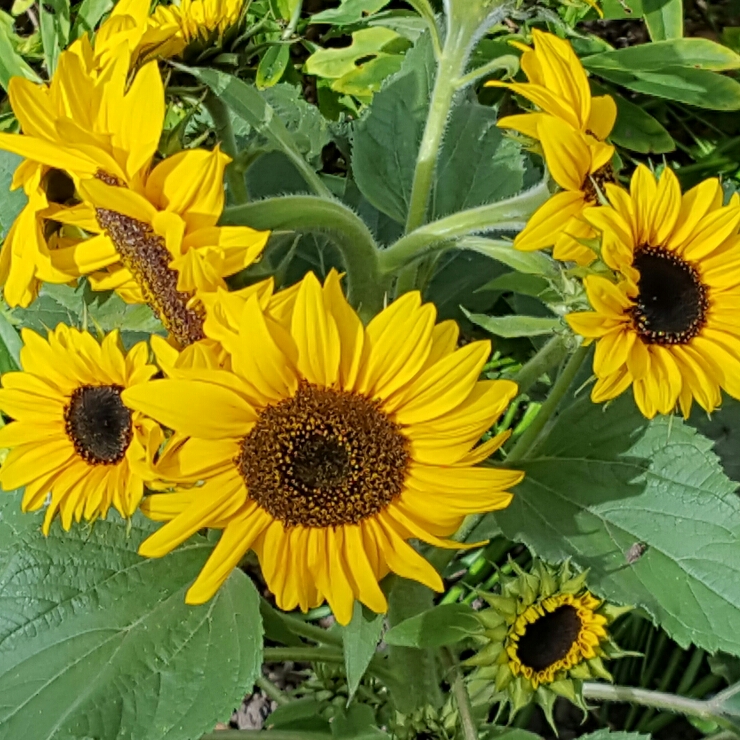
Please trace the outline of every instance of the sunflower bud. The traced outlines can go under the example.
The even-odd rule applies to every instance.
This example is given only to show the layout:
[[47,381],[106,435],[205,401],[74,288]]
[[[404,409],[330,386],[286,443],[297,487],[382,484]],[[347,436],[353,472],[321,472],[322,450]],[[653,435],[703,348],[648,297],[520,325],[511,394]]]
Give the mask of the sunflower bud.
[[610,605],[592,595],[586,588],[587,571],[574,575],[568,562],[555,569],[537,561],[527,573],[515,566],[515,577],[501,580],[501,594],[480,594],[491,607],[476,613],[485,630],[482,639],[487,642],[465,664],[476,667],[470,678],[472,693],[491,683],[503,705],[510,705],[512,715],[533,701],[542,706],[552,726],[552,707],[558,695],[586,710],[582,695],[582,681],[598,678],[611,681],[611,676],[602,661],[624,655],[609,637],[608,625],[631,608]]

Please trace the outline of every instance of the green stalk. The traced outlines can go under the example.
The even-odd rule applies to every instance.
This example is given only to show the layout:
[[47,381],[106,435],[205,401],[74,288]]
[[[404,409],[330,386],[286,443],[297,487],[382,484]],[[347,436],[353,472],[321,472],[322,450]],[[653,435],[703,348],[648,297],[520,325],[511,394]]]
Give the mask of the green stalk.
[[301,619],[292,616],[288,614],[277,612],[290,631],[297,635],[308,639],[318,643],[341,648],[343,644],[341,633],[335,633],[308,623]]
[[566,338],[559,334],[554,336],[522,367],[513,379],[518,385],[520,394],[525,393],[534,385],[541,376],[560,365],[568,353],[568,343]]
[[714,705],[711,700],[707,701],[694,699],[663,692],[624,686],[617,686],[606,683],[586,682],[583,685],[583,698],[597,701],[620,702],[628,702],[665,711],[717,722],[725,722],[721,712]]
[[272,198],[257,202],[225,209],[221,220],[222,224],[245,224],[258,229],[286,229],[300,232],[317,230],[330,231],[338,237],[335,242],[341,253],[347,272],[348,298],[358,309],[363,318],[369,318],[382,310],[388,283],[379,273],[378,250],[371,232],[365,224],[350,208],[335,200],[308,195],[296,195]]
[[294,33],[300,20],[303,4],[303,0],[297,0],[296,5],[291,16],[288,26],[285,29],[282,35],[282,40],[289,40]]
[[589,347],[581,346],[573,354],[555,383],[548,397],[535,418],[519,439],[507,457],[507,465],[513,465],[521,461],[530,453],[547,423],[554,414],[571,385],[589,351]]
[[244,173],[235,161],[238,154],[235,137],[231,123],[228,107],[213,92],[209,92],[204,101],[204,105],[213,119],[215,129],[223,150],[232,160],[226,168],[225,173],[225,179],[234,202],[239,205],[249,202],[249,196]]
[[280,705],[284,705],[290,703],[290,699],[275,685],[263,676],[259,676],[255,681],[255,685],[259,687],[264,693],[266,696]]
[[452,693],[459,712],[462,729],[465,740],[478,740],[479,735],[477,729],[473,716],[470,698],[464,680],[463,676],[458,664],[449,648],[441,648],[441,654],[444,665],[451,672],[454,677],[452,681]]

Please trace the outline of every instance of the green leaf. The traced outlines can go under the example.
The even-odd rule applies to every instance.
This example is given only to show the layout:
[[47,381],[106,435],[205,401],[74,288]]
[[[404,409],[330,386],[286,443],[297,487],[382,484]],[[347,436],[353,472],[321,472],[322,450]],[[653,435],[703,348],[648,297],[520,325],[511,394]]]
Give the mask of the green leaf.
[[18,370],[20,367],[19,355],[22,345],[22,341],[17,331],[8,320],[4,313],[0,312],[0,375],[10,371]]
[[211,730],[216,722],[226,720],[260,673],[262,638],[258,595],[250,580],[236,569],[211,601],[199,607],[184,604],[185,593],[214,547],[198,536],[162,559],[145,559],[136,554],[137,546],[158,527],[137,513],[129,526],[116,515],[91,527],[76,525],[66,534],[56,522],[47,539],[40,533],[41,514],[21,514],[19,494],[3,494],[0,514],[0,736],[28,740],[67,740],[71,738],[115,738],[126,740],[189,740]]
[[[641,107],[631,102],[622,96],[610,90],[608,94],[613,98],[617,106],[618,113],[615,125],[609,137],[616,144],[627,149],[645,154],[660,154],[675,151],[675,142],[669,133],[658,120],[648,113]],[[595,86],[601,91],[607,91],[600,86]]]
[[650,740],[650,735],[645,735],[640,733],[626,732],[615,732],[605,729],[603,729],[580,737],[580,740]]
[[518,728],[508,728],[495,725],[486,725],[481,728],[480,735],[482,740],[542,740],[541,736],[532,733]]
[[519,193],[523,189],[525,168],[520,146],[509,138],[505,138],[503,132],[496,126],[498,115],[494,109],[474,103],[464,103],[453,110],[440,154],[432,205],[433,220],[456,212],[499,201]]
[[233,76],[213,69],[191,68],[176,64],[174,66],[193,75],[211,88],[216,95],[240,118],[254,128],[256,132],[268,139],[276,149],[283,152],[291,161],[314,191],[324,196],[328,196],[329,192],[316,173],[307,163],[294,136],[264,96],[254,87]]
[[607,69],[592,70],[594,73],[612,82],[623,86],[634,91],[680,102],[711,110],[731,111],[740,109],[740,83],[729,77],[710,71],[677,67],[666,67],[659,71],[640,71],[630,72]]
[[429,35],[425,34],[407,54],[400,72],[387,83],[383,90],[374,96],[369,112],[355,127],[353,143],[353,172],[357,185],[367,200],[378,209],[400,223],[405,223],[412,186],[418,148],[424,129],[434,77],[434,59]]
[[711,672],[716,675],[720,676],[726,680],[728,684],[732,684],[740,682],[740,658],[735,657],[722,653],[708,656],[708,662]]
[[68,45],[70,33],[70,5],[69,0],[45,0],[39,4],[39,22],[46,66],[50,78],[56,69],[59,53]]
[[14,173],[18,165],[23,161],[21,157],[10,152],[0,151],[0,190],[3,194],[0,204],[0,236],[4,238],[18,215],[27,203],[27,198],[22,188],[12,191],[10,189]]
[[389,4],[390,0],[342,0],[341,5],[337,8],[332,8],[324,10],[312,16],[311,23],[324,23],[334,25],[348,25],[357,23],[380,10]]
[[740,457],[737,453],[740,443],[740,402],[725,395],[723,399],[721,408],[710,416],[699,407],[695,407],[689,421],[700,433],[713,440],[715,453],[720,457],[725,472],[731,480],[740,483]]
[[605,20],[610,20],[615,19],[622,20],[626,19],[633,20],[637,20],[643,17],[642,0],[602,0],[600,4],[603,11]]
[[[396,676],[397,680],[391,691],[391,699],[396,709],[405,714],[427,705],[441,707],[443,699],[440,689],[439,674],[435,651],[430,650],[390,645],[389,650],[389,669]],[[389,604],[388,621],[391,628],[433,607],[433,593],[429,588],[419,583],[392,576],[383,583],[389,587]]]
[[387,632],[383,640],[390,645],[420,648],[435,648],[456,643],[465,638],[483,632],[483,627],[470,606],[466,604],[455,603],[436,606],[401,622]]
[[501,316],[488,316],[484,314],[469,313],[463,309],[464,313],[470,321],[494,335],[506,338],[527,337],[551,334],[562,327],[562,321],[558,318],[511,315]]
[[459,249],[471,250],[487,256],[518,271],[526,274],[552,276],[557,274],[556,264],[552,259],[542,252],[525,252],[515,249],[511,242],[477,237],[467,237],[458,241],[456,245]]
[[330,737],[330,726],[328,721],[320,715],[326,704],[311,698],[303,698],[280,706],[270,714],[266,722],[267,727],[285,730],[294,730],[311,733],[322,733]]
[[288,44],[278,44],[269,47],[261,59],[258,66],[256,74],[256,85],[261,90],[273,86],[278,83],[287,68],[290,58],[290,48]]
[[312,54],[306,61],[304,70],[308,74],[329,79],[338,79],[357,69],[358,60],[368,57],[373,57],[381,53],[387,45],[397,41],[400,36],[395,32],[387,28],[377,27],[359,30],[352,34],[352,43],[345,47],[320,49]]
[[546,279],[539,276],[515,272],[509,272],[495,278],[477,290],[482,291],[512,292],[539,298],[546,301],[551,296],[555,301],[559,298],[558,294],[551,289],[550,284]]
[[389,735],[378,728],[373,709],[370,705],[355,703],[345,709],[340,710],[334,717],[332,723],[332,735],[335,740],[369,740],[385,738],[391,739]]
[[683,35],[683,0],[643,0],[643,6],[644,18],[652,41],[656,42],[671,39],[680,39]]
[[383,629],[384,615],[372,612],[355,600],[352,619],[348,625],[343,628],[345,666],[349,693],[348,702],[352,699],[376,651]]
[[337,92],[362,98],[368,97],[379,91],[386,80],[401,69],[403,62],[402,55],[381,53],[374,58],[358,66],[332,83],[331,89]]
[[300,646],[304,644],[300,638],[290,630],[285,621],[281,616],[281,613],[274,609],[262,596],[260,599],[260,611],[264,632],[265,638],[288,646]]
[[10,35],[10,31],[5,24],[0,24],[0,86],[7,91],[10,79],[15,76],[24,77],[35,82],[41,81],[38,76],[15,49],[11,41]]
[[[546,560],[557,561],[569,556],[583,568],[590,568],[589,587],[602,597],[641,607],[683,647],[692,643],[711,652],[719,650],[740,655],[740,634],[735,627],[740,601],[740,499],[711,449],[711,442],[678,419],[661,418],[648,422],[639,413],[630,397],[625,396],[604,407],[583,399],[561,413],[545,441],[522,467],[527,474],[508,509],[495,515],[506,537],[525,543]],[[646,546],[643,556],[630,565],[625,554],[638,542]]]
[[[722,71],[740,68],[740,55],[726,47],[704,38],[684,38],[639,45],[583,57],[582,64],[590,71],[597,73],[606,70],[634,72],[647,71],[659,72],[670,68],[695,70]],[[666,0],[656,0],[661,3]]]
[[83,0],[77,11],[72,31],[71,38],[76,39],[86,32],[92,32],[106,13],[111,10],[114,4],[113,0]]

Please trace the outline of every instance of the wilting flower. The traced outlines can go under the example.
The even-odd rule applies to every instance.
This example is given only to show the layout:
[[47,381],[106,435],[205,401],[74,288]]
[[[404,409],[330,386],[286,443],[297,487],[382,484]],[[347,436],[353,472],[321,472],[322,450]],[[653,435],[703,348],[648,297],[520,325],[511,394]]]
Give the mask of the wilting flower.
[[722,189],[717,179],[707,180],[682,196],[676,176],[666,167],[658,182],[648,169],[641,165],[633,175],[630,193],[609,184],[605,187],[611,205],[587,210],[584,217],[602,233],[602,260],[619,274],[616,282],[602,276],[589,276],[584,281],[592,311],[569,314],[566,318],[575,332],[597,342],[593,370],[598,379],[592,391],[592,399],[598,403],[616,397],[632,385],[635,401],[645,417],[671,413],[678,402],[685,416],[689,415],[693,398],[708,412],[721,404],[720,388],[740,399],[740,327],[736,319],[740,300],[740,199],[736,196],[724,207]]
[[510,704],[514,714],[533,700],[542,706],[552,725],[552,706],[557,696],[563,696],[585,709],[581,693],[582,681],[594,678],[612,680],[602,661],[624,655],[611,640],[608,631],[609,624],[630,608],[613,606],[593,596],[585,587],[587,572],[574,575],[567,561],[556,571],[537,561],[528,574],[516,566],[516,578],[502,578],[500,595],[481,593],[491,608],[476,613],[485,629],[484,638],[487,643],[476,655],[467,660],[465,664],[477,667],[471,677],[471,690],[492,683],[495,691],[504,693],[504,702]]
[[516,237],[515,246],[525,252],[554,246],[554,258],[588,264],[597,256],[580,241],[595,238],[595,233],[581,217],[585,207],[598,204],[598,191],[614,178],[610,163],[615,149],[604,142],[612,130],[616,117],[616,105],[609,95],[592,97],[586,73],[568,41],[535,29],[533,33],[534,49],[522,45],[521,66],[528,78],[528,83],[488,82],[488,86],[504,86],[534,103],[541,111],[504,117],[497,122],[500,127],[513,129],[541,143],[548,167],[555,181],[565,191],[555,195],[534,214],[525,229]]
[[174,27],[178,30],[165,45],[159,47],[157,53],[162,56],[174,56],[181,53],[192,42],[219,43],[225,34],[239,23],[244,9],[244,0],[182,0],[179,4],[158,5],[150,18],[148,28],[148,37],[158,34],[167,33],[167,29]]
[[6,491],[25,486],[22,504],[24,512],[40,509],[50,493],[43,529],[47,535],[54,516],[59,512],[64,530],[69,529],[73,520],[92,520],[105,515],[112,505],[124,517],[132,516],[142,498],[145,482],[151,479],[152,459],[164,438],[157,424],[131,408],[122,400],[121,391],[147,382],[158,370],[147,362],[149,352],[145,343],[138,344],[126,354],[120,348],[118,332],[110,333],[100,344],[89,334],[61,325],[45,339],[25,328],[22,333],[24,344],[20,357],[23,371],[3,374],[0,392],[0,409],[14,420],[0,430],[0,448],[12,448],[0,470],[0,484]]
[[215,333],[230,358],[231,370],[199,368],[123,392],[126,403],[162,421],[179,435],[178,448],[167,463],[185,479],[205,481],[201,486],[149,497],[144,509],[149,516],[168,523],[141,545],[141,555],[161,557],[205,526],[224,530],[221,539],[185,599],[191,604],[208,601],[251,547],[257,554],[267,583],[282,609],[308,609],[328,600],[341,624],[349,623],[355,598],[379,613],[388,605],[378,582],[391,571],[441,590],[441,576],[406,541],[414,538],[434,545],[460,547],[441,538],[455,531],[466,514],[504,508],[512,497],[506,490],[521,480],[521,472],[473,466],[491,455],[504,442],[505,434],[475,446],[518,390],[513,382],[477,380],[490,351],[489,342],[477,342],[456,350],[458,331],[453,321],[435,325],[436,312],[432,304],[422,305],[419,293],[408,293],[374,318],[366,329],[343,295],[337,273],[330,274],[323,288],[311,272],[285,297],[264,283],[225,303],[205,328],[212,338]]
[[112,255],[120,260],[122,267],[92,282],[95,288],[125,288],[132,283],[140,289],[146,302],[152,306],[168,329],[183,346],[202,338],[202,316],[191,303],[196,291],[212,291],[226,286],[223,277],[239,272],[259,257],[270,234],[242,226],[216,226],[224,206],[223,170],[230,159],[217,148],[211,151],[197,149],[181,152],[162,161],[147,176],[139,192],[95,179],[82,182],[79,188],[84,201],[94,209],[99,226],[110,238]]

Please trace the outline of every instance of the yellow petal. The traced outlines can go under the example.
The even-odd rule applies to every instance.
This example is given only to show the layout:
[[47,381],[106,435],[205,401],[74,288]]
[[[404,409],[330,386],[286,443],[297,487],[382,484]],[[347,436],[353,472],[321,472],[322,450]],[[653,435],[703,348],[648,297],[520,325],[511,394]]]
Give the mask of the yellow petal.
[[554,118],[538,125],[538,132],[545,156],[547,166],[556,182],[566,190],[575,191],[580,191],[591,169],[591,152],[586,142],[584,135],[560,119]]

